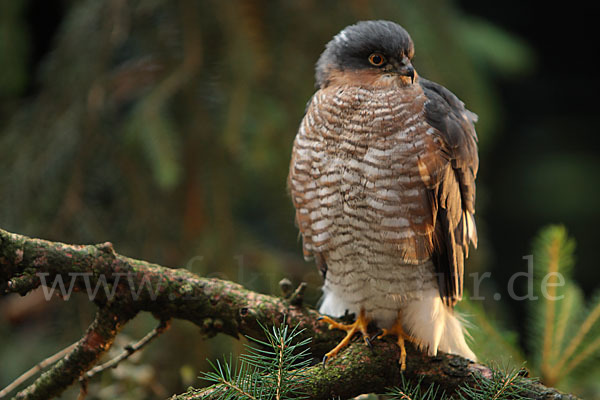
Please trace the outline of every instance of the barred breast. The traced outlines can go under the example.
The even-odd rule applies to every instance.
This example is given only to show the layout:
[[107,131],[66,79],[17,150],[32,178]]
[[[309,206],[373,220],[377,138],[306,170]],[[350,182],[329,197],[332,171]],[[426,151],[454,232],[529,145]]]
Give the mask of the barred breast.
[[423,165],[436,138],[425,119],[424,105],[427,100],[419,85],[414,85],[401,91],[396,88],[369,90],[354,86],[334,86],[319,90],[312,99],[295,140],[288,182],[296,212],[296,219],[303,238],[304,256],[316,255],[327,264],[325,290],[344,300],[343,308],[356,313],[362,307],[381,320],[394,319],[402,301],[416,297],[425,290],[437,287],[430,258],[432,249],[431,236],[434,217],[430,208]]

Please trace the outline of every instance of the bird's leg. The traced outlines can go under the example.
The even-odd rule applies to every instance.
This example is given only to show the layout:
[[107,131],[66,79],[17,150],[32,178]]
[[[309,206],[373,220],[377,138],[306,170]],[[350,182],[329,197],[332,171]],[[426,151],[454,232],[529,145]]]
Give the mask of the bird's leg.
[[330,330],[335,329],[343,330],[347,333],[343,340],[339,342],[339,344],[325,355],[323,359],[323,365],[329,359],[333,357],[343,348],[348,345],[353,335],[357,332],[361,333],[366,344],[371,346],[368,334],[368,326],[370,319],[366,317],[364,310],[361,310],[355,322],[347,325],[335,321],[329,317],[325,316],[320,317],[319,320],[328,323]]
[[384,337],[384,336],[395,335],[397,336],[397,345],[399,346],[401,353],[399,362],[401,367],[401,371],[404,371],[406,368],[406,357],[405,340],[415,343],[418,341],[405,332],[402,326],[402,321],[401,314],[399,311],[397,318],[393,326],[389,329],[382,329],[383,332],[378,336],[378,340]]

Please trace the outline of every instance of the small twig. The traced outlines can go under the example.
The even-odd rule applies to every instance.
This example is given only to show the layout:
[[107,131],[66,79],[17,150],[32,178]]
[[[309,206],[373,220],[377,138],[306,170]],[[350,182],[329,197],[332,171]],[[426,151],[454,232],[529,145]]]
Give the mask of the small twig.
[[[541,359],[542,376],[547,380],[554,380],[557,374],[553,368],[552,361],[550,357],[553,347],[556,346],[554,342],[555,337],[553,333],[556,310],[556,306],[554,301],[546,301],[544,324],[544,329]],[[550,245],[548,249],[549,258],[549,271],[547,276],[552,276],[558,273],[560,256],[561,244],[559,239],[555,238]],[[556,299],[555,293],[557,284],[553,283],[548,291],[548,295],[545,299]]]
[[282,380],[282,376],[284,368],[283,364],[284,358],[284,352],[285,344],[283,336],[280,338],[279,349],[279,353],[278,360],[279,362],[277,374],[276,400],[280,400],[281,398]]
[[405,393],[401,391],[400,391],[395,395],[401,395],[400,400],[412,400],[412,398],[408,395]]
[[170,325],[170,320],[162,320],[158,326],[137,342],[133,344],[125,346],[124,351],[116,357],[87,371],[79,380],[81,382],[89,380],[93,376],[110,368],[114,368],[122,361],[128,358],[133,354],[138,351],[162,333],[169,329]]
[[[248,398],[251,400],[258,400],[256,397],[252,396],[252,394],[246,391],[234,382],[232,382],[225,380],[221,379],[220,382],[222,385],[230,388],[234,390],[242,396],[242,398]],[[199,393],[213,394],[209,391],[203,392],[205,391]],[[211,389],[210,387],[207,389]]]
[[289,297],[292,293],[292,283],[288,278],[284,278],[280,280],[279,284],[283,299],[284,298],[289,298]]
[[294,292],[291,295],[289,299],[290,304],[294,306],[300,307],[303,305],[304,297],[304,293],[306,289],[307,285],[307,283],[303,282],[301,282]]
[[21,375],[6,387],[0,391],[0,399],[5,397],[9,393],[15,389],[30,378],[45,368],[53,364],[62,358],[72,350],[78,343],[74,343],[69,346],[49,357],[40,362]]
[[17,293],[21,295],[25,295],[30,291],[36,289],[40,284],[40,278],[36,275],[26,273],[22,275],[15,277],[8,281],[5,289],[4,290],[5,293]]

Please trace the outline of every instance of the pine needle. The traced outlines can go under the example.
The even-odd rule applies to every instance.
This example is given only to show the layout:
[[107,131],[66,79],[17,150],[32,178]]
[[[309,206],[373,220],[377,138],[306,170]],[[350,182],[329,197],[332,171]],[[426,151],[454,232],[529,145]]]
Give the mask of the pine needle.
[[272,331],[261,325],[266,337],[265,340],[249,338],[253,344],[246,345],[247,351],[234,366],[231,357],[228,363],[225,359],[222,365],[218,360],[215,365],[209,361],[214,371],[203,373],[201,377],[206,380],[215,384],[211,388],[216,395],[218,399],[272,399],[279,400],[305,398],[305,394],[301,392],[302,382],[306,379],[305,370],[309,367],[311,359],[306,345],[310,342],[310,338],[297,342],[298,336],[303,332],[295,327],[290,329],[284,321],[279,327],[273,327]]
[[414,384],[402,375],[401,378],[400,386],[391,389],[384,395],[389,396],[389,400],[447,400],[452,399],[443,392],[439,393],[439,387],[432,383],[424,391],[422,388],[423,384],[422,383],[423,378],[421,378]]
[[577,309],[576,306],[581,303],[579,289],[574,285],[569,283],[566,292],[559,314],[559,318],[556,323],[555,344],[552,349],[551,358],[553,361],[558,359],[562,349],[564,349],[564,343],[567,326],[569,326],[569,321]]
[[[600,317],[600,301],[589,314],[585,320],[580,327],[577,333],[570,342],[567,348],[564,352],[556,367],[559,370],[574,353],[575,351],[580,345],[584,340],[586,336]],[[586,358],[575,357],[581,361]],[[576,364],[574,366],[567,369],[571,370]],[[597,340],[593,343],[595,343],[599,340]]]
[[[459,308],[469,313],[472,317],[473,321],[473,325],[483,332],[483,335],[478,335],[486,338],[487,343],[491,342],[496,346],[500,346],[502,352],[508,353],[513,360],[518,364],[522,364],[524,360],[523,356],[516,347],[507,340],[500,329],[496,326],[493,325],[490,319],[481,308],[476,306],[466,298],[459,304]],[[474,346],[478,345],[477,341],[475,341]],[[474,332],[470,332],[471,334],[475,334]]]
[[569,374],[579,364],[592,355],[598,350],[600,349],[600,336],[589,345],[577,356],[570,362],[564,370],[563,373],[565,375]]
[[519,369],[508,369],[504,371],[492,368],[492,378],[487,378],[480,375],[475,377],[477,384],[473,386],[461,386],[458,391],[458,397],[462,400],[489,400],[530,399],[531,392],[529,388],[531,384],[534,380],[520,376]]

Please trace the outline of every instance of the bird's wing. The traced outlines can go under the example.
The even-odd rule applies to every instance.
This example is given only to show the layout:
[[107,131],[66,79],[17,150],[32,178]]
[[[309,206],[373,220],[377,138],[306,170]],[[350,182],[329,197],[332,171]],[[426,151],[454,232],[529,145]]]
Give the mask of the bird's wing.
[[475,179],[478,168],[477,138],[474,126],[477,116],[465,108],[463,103],[452,93],[442,86],[425,79],[420,79],[420,84],[427,98],[425,105],[425,116],[427,123],[434,129],[428,129],[433,139],[427,155],[419,163],[419,169],[422,177],[429,190],[429,197],[433,218],[433,249],[432,258],[438,277],[440,295],[446,304],[452,306],[462,297],[463,285],[464,260],[468,255],[469,241],[477,247],[477,234],[474,221],[475,187]]

